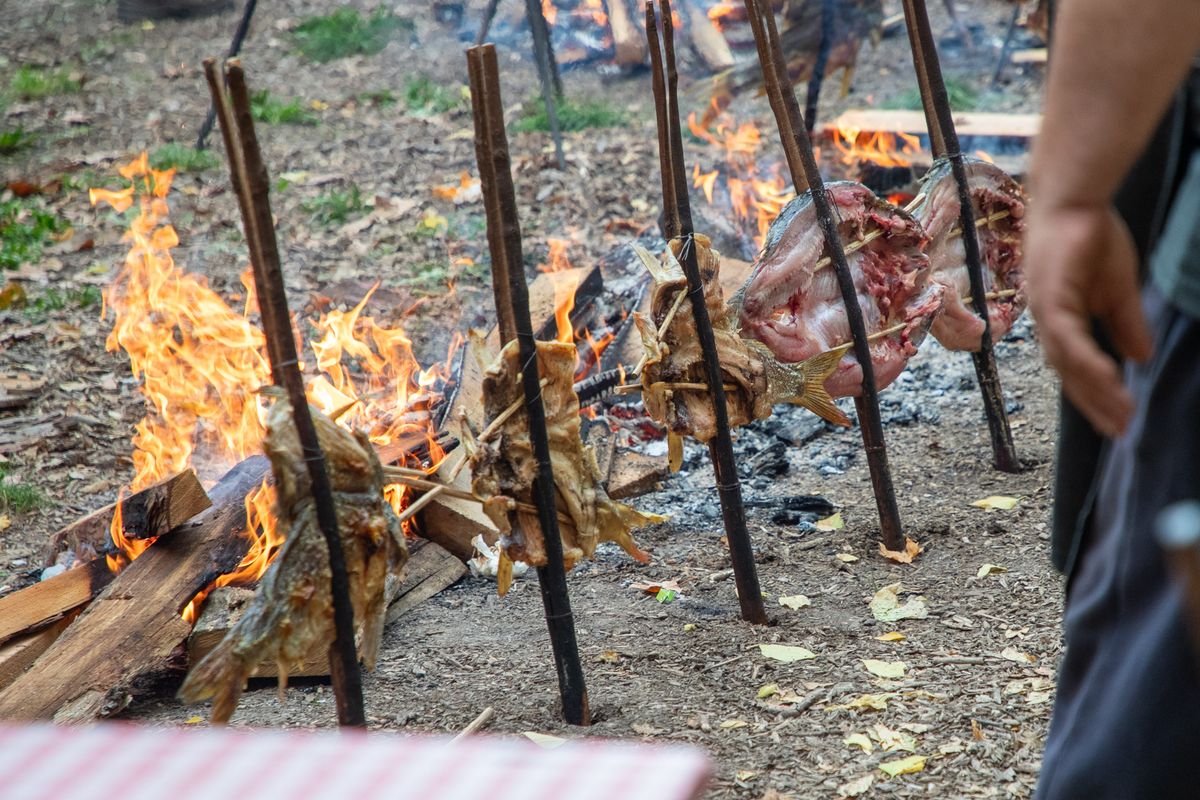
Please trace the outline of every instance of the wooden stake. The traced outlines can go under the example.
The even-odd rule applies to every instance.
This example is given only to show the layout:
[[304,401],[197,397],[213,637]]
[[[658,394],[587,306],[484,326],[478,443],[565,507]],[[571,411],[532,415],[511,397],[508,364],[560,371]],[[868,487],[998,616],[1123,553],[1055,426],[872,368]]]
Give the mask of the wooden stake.
[[[883,543],[890,550],[903,550],[905,541],[888,460],[879,408],[868,334],[832,206],[825,189],[806,129],[800,119],[794,92],[787,80],[782,80],[785,105],[796,110],[777,118],[784,143],[795,140],[799,147],[802,173],[792,173],[795,186],[806,185],[811,193],[817,217],[825,237],[826,249],[836,273],[854,343],[854,352],[863,374],[862,393],[855,401],[879,516]],[[774,70],[778,78],[783,61],[774,14],[769,5],[762,5],[756,0],[744,0],[751,20],[760,19],[759,24],[752,24],[761,59],[764,53],[770,54],[762,64],[765,78]],[[763,35],[768,41],[757,41]]]
[[564,717],[569,724],[590,725],[590,710],[567,587],[557,509],[556,490],[551,463],[534,334],[530,318],[528,294],[521,250],[521,238],[504,120],[495,47],[489,44],[467,50],[471,90],[475,113],[475,145],[486,212],[493,271],[493,283],[503,345],[514,339],[518,342],[518,354],[531,442],[538,469],[532,487],[548,563],[537,571],[557,673]]
[[556,62],[551,45],[548,24],[543,13],[540,0],[525,0],[528,23],[532,33],[535,59],[550,131],[554,144],[557,163],[559,170],[565,170],[566,166],[561,133],[557,117],[556,102],[562,98],[563,92]]
[[[675,207],[672,216],[679,220],[681,243],[679,258],[688,282],[687,290],[698,338],[705,360],[707,383],[713,401],[716,433],[709,445],[743,620],[756,624],[768,624],[754,559],[753,547],[747,527],[738,473],[733,450],[726,395],[715,337],[705,300],[704,289],[698,266],[683,150],[678,101],[678,77],[676,67],[672,16],[669,0],[662,0],[662,55],[658,54],[657,27],[653,6],[647,3],[647,31],[650,36],[653,69],[658,73],[665,67],[666,97],[662,94],[663,82],[658,74],[653,81],[656,105],[666,110],[667,135],[659,133],[660,149],[665,141],[669,149],[666,160],[672,179],[663,178],[664,190],[673,182]],[[664,197],[664,206],[672,200]]]
[[[332,488],[308,404],[294,340],[269,199],[269,178],[256,137],[244,71],[237,61],[228,63],[227,74],[237,130],[237,143],[229,130],[226,141],[234,146],[230,153],[231,174],[241,187],[243,210],[252,212],[244,218],[259,301],[274,379],[287,390],[299,439],[309,473],[318,522],[329,551],[335,638],[330,648],[330,669],[340,726],[366,727],[361,681],[355,642],[353,609],[350,598],[348,574],[340,537]],[[219,80],[210,86],[219,113],[225,102]],[[222,119],[223,126],[231,120]]]
[[[235,31],[226,58],[233,58],[238,55],[248,31],[251,20],[257,5],[257,0],[247,0],[242,16]],[[213,127],[218,110],[215,101],[209,109],[198,133],[195,149],[202,150],[206,148],[207,139]],[[207,72],[207,59],[205,63]]]
[[902,0],[922,100],[934,156],[948,158],[957,187],[960,206],[960,221],[974,312],[984,321],[980,349],[972,355],[989,429],[994,467],[1002,472],[1017,473],[1022,467],[1016,453],[1006,412],[991,333],[981,254],[975,221],[974,209],[964,162],[929,20],[925,0]]

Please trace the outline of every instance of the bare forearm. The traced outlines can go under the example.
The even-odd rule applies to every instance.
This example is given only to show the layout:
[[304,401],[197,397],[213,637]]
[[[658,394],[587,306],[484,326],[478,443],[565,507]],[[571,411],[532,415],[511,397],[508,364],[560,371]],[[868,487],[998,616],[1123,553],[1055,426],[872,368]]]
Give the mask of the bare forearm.
[[1110,202],[1119,184],[1137,158],[1200,47],[1200,1],[1187,0],[1063,0],[1056,22],[1042,131],[1035,146],[1031,166],[1032,187],[1039,204],[1064,208],[1093,206]]

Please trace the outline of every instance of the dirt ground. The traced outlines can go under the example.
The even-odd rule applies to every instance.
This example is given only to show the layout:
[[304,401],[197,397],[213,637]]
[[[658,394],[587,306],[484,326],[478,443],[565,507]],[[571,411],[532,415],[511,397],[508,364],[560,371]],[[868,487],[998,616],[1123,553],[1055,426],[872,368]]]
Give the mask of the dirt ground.
[[[990,470],[987,435],[970,360],[928,342],[882,401],[889,453],[906,529],[926,550],[912,566],[896,565],[877,556],[874,505],[858,430],[836,430],[794,409],[741,431],[738,446],[762,584],[775,624],[761,629],[740,623],[707,455],[691,445],[683,472],[634,504],[673,516],[638,537],[654,558],[646,567],[609,548],[570,574],[572,597],[596,725],[587,734],[701,746],[715,758],[711,798],[837,797],[872,775],[868,796],[1028,797],[1034,785],[1052,701],[1062,597],[1047,557],[1049,484],[1056,415],[1055,389],[1026,318],[997,349],[1016,442],[1028,470],[1012,476]],[[0,158],[0,178],[44,185],[43,203],[71,222],[70,234],[16,274],[32,303],[0,312],[0,369],[47,380],[42,393],[26,406],[0,412],[0,461],[10,481],[34,486],[48,502],[26,514],[0,508],[0,594],[37,580],[41,546],[58,526],[112,500],[131,474],[129,435],[145,411],[124,355],[104,352],[108,321],[85,288],[107,286],[122,261],[124,219],[88,205],[87,186],[113,184],[116,166],[143,149],[193,140],[208,103],[199,61],[224,52],[237,15],[124,27],[115,21],[114,2],[70,1],[15,4],[0,21],[0,84],[25,65],[62,68],[82,79],[82,92],[9,102],[0,115],[0,128],[19,126],[34,136],[31,147]],[[320,120],[315,126],[271,125],[259,130],[276,187],[273,197],[293,308],[353,304],[377,278],[383,283],[368,309],[379,317],[403,320],[423,360],[442,356],[450,330],[488,322],[485,253],[482,206],[439,199],[431,191],[474,169],[468,104],[437,111],[412,108],[402,97],[406,81],[419,75],[455,94],[466,80],[461,42],[416,2],[395,6],[417,26],[378,54],[314,65],[294,53],[288,32],[300,18],[329,11],[332,4],[287,0],[262,7],[243,56],[252,86],[302,101]],[[488,704],[497,710],[489,732],[582,735],[558,722],[554,675],[536,584],[526,577],[502,600],[486,579],[467,578],[388,628],[378,669],[364,680],[371,727],[415,733],[457,732]],[[529,266],[545,259],[548,236],[569,238],[573,263],[586,265],[656,220],[659,188],[648,77],[592,66],[564,75],[570,96],[604,99],[629,115],[627,126],[566,134],[568,169],[556,170],[546,133],[511,137]],[[234,199],[221,166],[179,176],[169,201],[181,241],[175,259],[233,298],[246,257]],[[991,110],[1037,111],[1041,74],[1010,67],[999,88],[988,88],[1010,5],[976,0],[958,7],[976,34],[973,52],[947,42],[946,72],[980,91],[978,104]],[[820,118],[902,97],[914,86],[903,30],[864,50],[849,95],[825,92]],[[247,694],[233,720],[236,726],[329,727],[335,718],[329,686],[309,681],[293,687],[282,701],[265,683]],[[412,211],[358,236],[319,222],[306,207],[326,193],[354,185],[364,199],[411,203]],[[508,48],[501,59],[510,122],[535,96],[532,62]],[[888,623],[875,620],[867,604],[878,590],[897,582],[904,597],[923,597],[929,616]],[[845,528],[821,532],[782,501],[797,495],[823,495],[840,509]],[[157,725],[191,722],[206,711],[149,697],[124,716]],[[686,102],[702,109],[706,75],[685,53]],[[759,644],[805,646],[816,658],[786,664],[761,655]],[[928,757],[923,771],[891,778],[876,767],[914,753]],[[765,102],[741,97],[733,111],[771,131]],[[674,580],[680,596],[664,604],[632,585]],[[905,662],[903,676],[891,680],[868,673],[863,659]],[[720,164],[719,151],[692,140],[687,163]],[[1012,510],[982,510],[969,504],[993,494],[1018,498]],[[936,31],[950,31],[941,3],[930,6]],[[365,96],[386,89],[401,97],[397,104],[376,103]],[[802,594],[812,605],[788,609],[778,599]],[[867,694],[885,709],[845,708]],[[428,211],[446,220],[424,236]],[[474,2],[465,11],[470,28],[480,11]],[[760,161],[780,158],[774,140]],[[902,641],[876,639],[896,630]]]

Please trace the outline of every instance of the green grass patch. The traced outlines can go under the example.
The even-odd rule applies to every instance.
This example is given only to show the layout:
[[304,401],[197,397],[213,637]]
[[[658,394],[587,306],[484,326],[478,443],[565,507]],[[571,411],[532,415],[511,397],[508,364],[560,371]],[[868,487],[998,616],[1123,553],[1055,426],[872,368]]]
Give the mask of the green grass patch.
[[[979,101],[979,91],[967,82],[951,77],[946,77],[945,82],[948,98],[953,111],[971,111],[977,108]],[[883,109],[891,109],[921,110],[923,107],[919,89],[913,88],[882,104]]]
[[322,226],[342,225],[366,210],[366,205],[357,186],[352,184],[346,189],[337,189],[329,191],[301,204],[301,208],[312,215],[313,221]]
[[27,132],[19,126],[11,129],[0,130],[0,155],[8,155],[13,154],[32,145],[34,139],[33,135]]
[[52,312],[72,308],[87,310],[99,307],[103,299],[101,290],[94,286],[82,286],[68,289],[64,291],[51,287],[41,294],[26,302],[25,313],[33,319],[42,319]]
[[251,111],[255,120],[271,124],[316,125],[319,120],[318,116],[312,111],[304,107],[300,100],[294,99],[286,101],[271,96],[267,90],[262,90],[251,94]]
[[46,210],[35,200],[15,198],[0,203],[0,269],[16,270],[24,264],[32,262],[41,256],[43,247],[53,241],[54,236],[66,230],[68,225],[65,220]]
[[0,511],[11,511],[15,513],[24,513],[44,506],[48,503],[47,499],[41,491],[32,485],[23,483],[11,483],[7,480],[8,474],[4,466],[0,464]]
[[[620,127],[629,124],[628,115],[623,110],[612,107],[607,101],[593,100],[578,101],[560,98],[556,106],[557,118],[560,130],[566,132],[602,128]],[[516,132],[549,131],[549,124],[544,102],[540,96],[525,104],[522,116],[516,120],[513,128]]]
[[197,150],[189,145],[178,143],[168,143],[154,150],[150,155],[150,164],[153,169],[160,170],[174,168],[182,172],[200,172],[214,168],[219,165],[220,161],[217,155],[210,150]]
[[66,69],[49,70],[28,66],[22,66],[11,76],[8,89],[10,94],[23,100],[33,100],[55,95],[74,93],[79,91],[81,87],[80,81],[71,77]]
[[308,59],[322,63],[355,55],[373,55],[383,50],[391,39],[402,32],[412,33],[414,26],[410,20],[395,15],[385,8],[378,8],[368,16],[362,16],[354,9],[343,7],[327,15],[309,17],[300,22],[293,31],[293,37],[298,51]]
[[425,114],[444,113],[457,109],[466,109],[468,98],[463,95],[462,87],[449,88],[422,76],[407,79],[404,88],[404,101],[407,109],[413,114]]

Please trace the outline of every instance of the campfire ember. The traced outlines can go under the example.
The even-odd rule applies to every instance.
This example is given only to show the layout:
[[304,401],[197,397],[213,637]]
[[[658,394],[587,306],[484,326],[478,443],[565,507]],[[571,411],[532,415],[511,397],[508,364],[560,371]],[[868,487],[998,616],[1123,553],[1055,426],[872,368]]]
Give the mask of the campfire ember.
[[[649,562],[649,555],[639,549],[629,533],[630,529],[665,520],[661,516],[638,511],[608,498],[594,454],[582,441],[579,400],[573,389],[575,345],[562,342],[537,342],[537,350],[551,459],[555,478],[565,569],[569,569],[579,560],[591,557],[600,541],[614,541],[641,563]],[[527,416],[520,412],[524,402],[520,384],[517,345],[515,340],[506,345],[484,376],[483,394],[487,427],[479,436],[477,449],[471,456],[472,490],[483,502],[484,511],[502,533],[500,544],[504,554],[498,576],[500,594],[508,591],[512,562],[521,561],[537,567],[547,564],[542,533],[532,502],[532,487],[537,468],[532,451]]]
[[[191,670],[178,695],[187,703],[213,699],[213,722],[226,722],[233,713],[248,678],[258,664],[267,658],[277,661],[280,687],[285,687],[289,668],[300,664],[317,643],[333,643],[334,631],[328,548],[318,526],[315,503],[309,488],[309,477],[289,402],[281,398],[270,408],[263,446],[270,460],[278,495],[273,514],[286,532],[284,544],[262,580],[249,608],[215,649]],[[383,496],[383,469],[366,433],[351,434],[314,408],[314,420],[336,498],[339,528],[349,576],[359,654],[367,669],[373,669],[383,629],[385,611],[384,584],[389,574],[398,576],[408,556],[398,519]]]
[[[1021,266],[1026,196],[1018,183],[997,167],[985,161],[966,159],[969,190],[972,197],[988,302],[988,313],[991,338],[996,341],[1009,331],[1026,306],[1025,282]],[[914,211],[930,238],[928,253],[932,269],[932,279],[946,288],[943,311],[934,321],[930,333],[948,349],[976,351],[981,345],[983,322],[970,306],[970,284],[959,218],[960,206],[957,188],[948,163],[942,162],[928,173],[922,183],[921,194],[924,198]]]
[[[877,388],[884,388],[897,377],[922,340],[942,302],[943,287],[929,280],[930,262],[922,251],[928,238],[913,216],[880,199],[860,184],[841,182],[826,185],[840,218],[839,232],[844,243],[869,336]],[[835,349],[851,341],[850,331],[837,280],[828,258],[810,192],[792,201],[771,227],[767,244],[739,298],[735,298],[743,331],[765,344],[783,362],[798,362]],[[860,395],[863,375],[853,355],[848,353],[825,386],[833,397]]]

